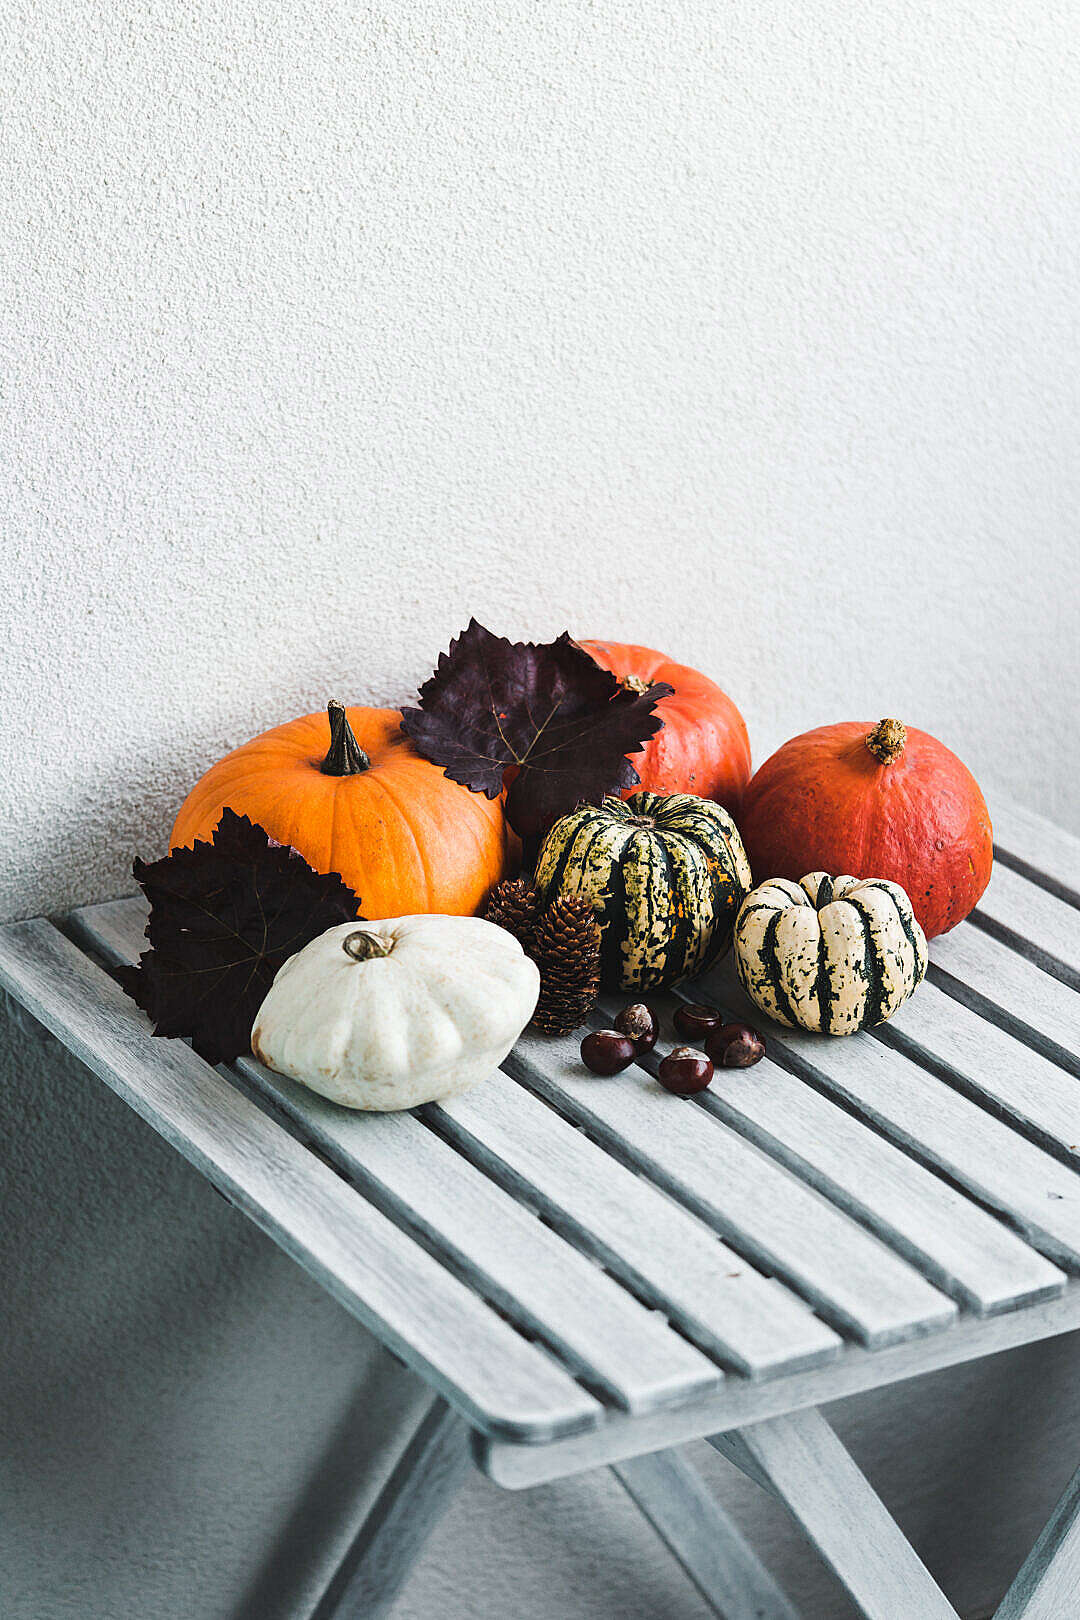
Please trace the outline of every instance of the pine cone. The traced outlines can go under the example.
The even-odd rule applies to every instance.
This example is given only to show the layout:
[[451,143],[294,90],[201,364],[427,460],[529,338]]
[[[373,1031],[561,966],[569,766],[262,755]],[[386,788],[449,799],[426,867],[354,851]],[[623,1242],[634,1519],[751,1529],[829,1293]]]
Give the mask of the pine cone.
[[517,938],[528,956],[533,954],[532,945],[537,916],[537,899],[535,891],[526,879],[518,878],[501,882],[491,893],[484,914],[486,919],[504,928]]
[[581,1025],[597,1001],[600,976],[600,930],[590,903],[580,898],[558,898],[544,910],[535,925],[531,953],[541,972],[541,990],[533,1022],[542,1032],[556,1034],[568,1033]]

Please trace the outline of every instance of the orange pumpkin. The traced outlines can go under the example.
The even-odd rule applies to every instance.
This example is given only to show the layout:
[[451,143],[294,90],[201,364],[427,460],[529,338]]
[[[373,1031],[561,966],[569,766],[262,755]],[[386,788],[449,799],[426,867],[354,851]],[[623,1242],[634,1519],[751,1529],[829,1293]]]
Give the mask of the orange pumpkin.
[[212,766],[184,801],[171,834],[174,849],[211,836],[225,806],[254,820],[281,843],[295,847],[318,872],[338,872],[359,896],[364,916],[375,919],[418,913],[474,914],[513,865],[514,839],[504,820],[502,805],[451,781],[440,768],[422,758],[401,731],[401,713],[392,709],[345,708],[332,702],[328,710],[298,718],[255,737]]
[[798,880],[806,871],[890,879],[905,888],[927,939],[946,932],[967,916],[988,884],[993,861],[992,829],[984,797],[970,770],[943,744],[927,733],[885,718],[873,727],[867,722],[826,725],[789,740],[760,767],[747,788],[738,822],[757,885],[774,876]]
[[666,682],[674,687],[672,696],[660,700],[656,710],[665,724],[630,760],[642,780],[639,787],[626,789],[623,798],[641,790],[666,795],[685,792],[716,801],[735,814],[751,772],[751,754],[746,724],[738,708],[716,683],[694,669],[675,662],[660,652],[639,646],[601,641],[584,641],[580,643],[599,664],[633,689],[642,691],[653,682]]

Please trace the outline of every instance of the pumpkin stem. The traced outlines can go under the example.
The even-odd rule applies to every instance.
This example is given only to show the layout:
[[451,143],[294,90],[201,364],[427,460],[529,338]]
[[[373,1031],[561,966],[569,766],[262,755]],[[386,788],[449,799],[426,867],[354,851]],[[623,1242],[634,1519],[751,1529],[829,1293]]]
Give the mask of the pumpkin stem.
[[392,945],[378,936],[361,930],[356,930],[345,937],[342,942],[342,949],[356,961],[372,960],[388,956],[392,949]]
[[864,738],[866,748],[883,764],[888,765],[896,761],[903,752],[907,734],[905,726],[894,718],[883,718]]
[[635,673],[623,677],[621,684],[623,688],[630,691],[639,696],[645,694],[649,689],[649,684]]
[[330,746],[320,768],[323,773],[335,776],[345,776],[362,773],[370,768],[370,759],[359,745],[349,724],[344,706],[336,700],[331,700],[327,705],[331,735]]

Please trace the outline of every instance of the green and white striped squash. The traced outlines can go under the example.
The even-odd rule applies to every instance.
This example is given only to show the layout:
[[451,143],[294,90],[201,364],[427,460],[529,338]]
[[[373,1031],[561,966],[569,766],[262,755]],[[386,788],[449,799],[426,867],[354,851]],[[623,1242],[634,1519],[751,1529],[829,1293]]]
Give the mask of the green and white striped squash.
[[735,928],[735,962],[740,981],[755,1004],[780,1024],[835,1035],[846,1035],[888,1020],[917,987],[927,972],[927,942],[904,889],[895,882],[813,872],[796,882],[778,877],[754,889],[742,903]]
[[688,794],[660,795],[642,791],[626,800],[608,796],[599,806],[582,805],[555,824],[542,844],[533,883],[541,906],[558,897],[582,896],[592,903],[601,929],[601,973],[606,984],[628,990],[667,985],[702,972],[730,946],[734,918],[751,882],[750,869],[735,822],[719,804]]

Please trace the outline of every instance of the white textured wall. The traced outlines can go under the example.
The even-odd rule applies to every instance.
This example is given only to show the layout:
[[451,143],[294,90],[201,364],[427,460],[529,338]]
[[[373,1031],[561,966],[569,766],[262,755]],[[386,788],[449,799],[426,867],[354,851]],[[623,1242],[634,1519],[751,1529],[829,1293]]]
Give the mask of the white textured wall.
[[3,395],[6,704],[0,911],[20,912],[117,891],[133,848],[156,849],[188,784],[219,750],[329,694],[385,700],[407,693],[471,611],[509,632],[619,634],[667,647],[717,674],[746,709],[759,750],[810,724],[889,711],[939,732],[973,763],[1076,823],[1057,700],[1076,680],[1075,515],[1080,505],[1076,288],[1080,275],[1080,12],[1075,4],[801,3],[630,0],[517,7],[471,0],[396,0],[395,5],[119,0],[107,7],[6,8]]
[[[940,733],[974,768],[1075,826],[1080,818],[1063,705],[1075,704],[1080,238],[1080,5],[998,0],[789,0],[593,0],[405,0],[365,6],[333,0],[8,3],[0,19],[3,139],[0,413],[5,591],[0,596],[0,917],[122,892],[133,850],[160,851],[177,802],[211,758],[266,724],[325,701],[403,698],[470,613],[511,634],[591,633],[653,642],[707,668],[746,709],[758,758],[789,733],[825,721],[892,713]],[[9,1171],[0,1278],[22,1324],[4,1369],[12,1431],[0,1492],[20,1481],[4,1558],[11,1620],[142,1620],[189,1612],[231,1620],[268,1531],[290,1524],[288,1507],[330,1431],[349,1437],[355,1330],[311,1292],[78,1071],[18,1045],[0,1090]],[[155,1317],[177,1284],[204,1301],[217,1326],[186,1346],[186,1315]],[[234,1372],[249,1343],[264,1346],[246,1378]],[[658,1588],[640,1612],[675,1615]],[[255,1585],[251,1620],[274,1607]]]

